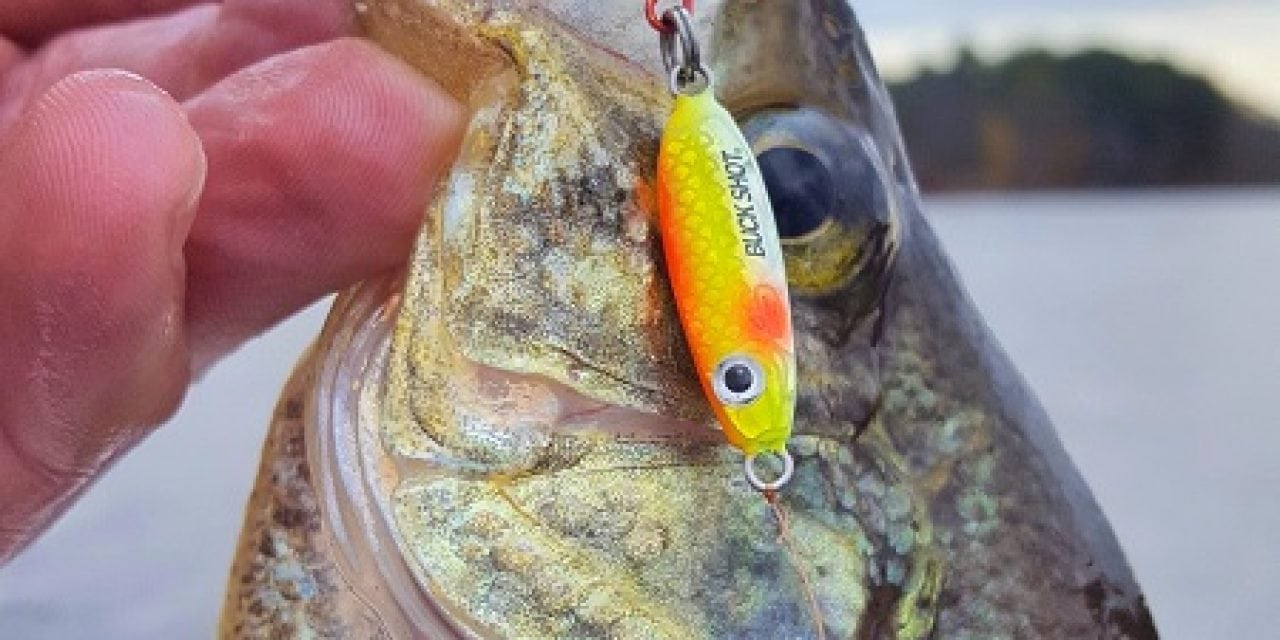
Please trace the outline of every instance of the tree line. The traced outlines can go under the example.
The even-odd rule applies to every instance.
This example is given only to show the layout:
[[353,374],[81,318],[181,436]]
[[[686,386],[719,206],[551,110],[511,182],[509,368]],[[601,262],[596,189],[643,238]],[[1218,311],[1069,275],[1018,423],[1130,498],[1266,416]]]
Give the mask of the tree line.
[[964,48],[949,71],[923,70],[910,80],[890,85],[908,148],[920,182],[925,190],[1061,188],[1280,183],[1280,124],[1233,102],[1204,78],[1183,72],[1166,62],[1138,60],[1100,49],[1064,55],[1030,49],[989,65]]

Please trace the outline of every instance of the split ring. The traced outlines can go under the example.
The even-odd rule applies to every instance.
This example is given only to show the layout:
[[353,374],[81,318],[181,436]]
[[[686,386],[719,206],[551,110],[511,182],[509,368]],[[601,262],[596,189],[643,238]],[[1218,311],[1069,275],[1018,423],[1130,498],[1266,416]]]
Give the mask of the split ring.
[[660,46],[664,65],[669,75],[670,90],[673,94],[696,95],[710,86],[711,82],[710,73],[702,63],[700,49],[689,13],[684,7],[678,6],[664,13],[662,19],[664,24],[671,28],[660,33]]
[[783,468],[779,476],[772,481],[768,482],[763,481],[758,475],[754,463],[761,458],[762,454],[750,454],[744,460],[744,470],[746,478],[753,488],[763,493],[775,492],[783,488],[791,479],[794,473],[795,463],[789,452],[785,450],[772,454],[782,460]]

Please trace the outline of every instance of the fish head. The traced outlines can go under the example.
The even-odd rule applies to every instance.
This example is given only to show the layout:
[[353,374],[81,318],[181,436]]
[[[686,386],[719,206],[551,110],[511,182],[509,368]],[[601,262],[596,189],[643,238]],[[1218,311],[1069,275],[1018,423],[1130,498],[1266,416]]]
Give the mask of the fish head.
[[[458,157],[429,209],[410,264],[396,279],[364,284],[338,301],[317,355],[318,411],[308,453],[336,561],[360,600],[397,636],[560,638],[928,637],[938,629],[996,638],[1067,622],[1089,625],[1100,608],[1128,602],[1127,569],[1083,530],[1096,524],[1072,470],[1052,468],[1061,452],[1019,432],[1021,421],[1043,421],[972,312],[927,229],[886,92],[849,5],[837,0],[725,0],[696,2],[693,22],[720,101],[738,120],[763,172],[783,239],[797,358],[794,479],[771,503],[743,479],[741,453],[726,445],[691,364],[673,304],[656,227],[655,169],[662,126],[672,106],[655,33],[644,20],[642,2],[426,0],[362,0],[356,5],[368,34],[470,106],[472,116]],[[1100,605],[1052,589],[1108,576]],[[1058,555],[1025,559],[1025,544],[1040,544]],[[1030,495],[1003,493],[1031,478]]]

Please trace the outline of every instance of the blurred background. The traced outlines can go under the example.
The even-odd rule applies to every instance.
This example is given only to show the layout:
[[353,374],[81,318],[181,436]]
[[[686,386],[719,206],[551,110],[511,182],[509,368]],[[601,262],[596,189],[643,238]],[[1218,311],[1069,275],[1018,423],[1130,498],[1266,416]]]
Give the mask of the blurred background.
[[1270,184],[1280,183],[1280,61],[1280,4],[1271,0],[1043,0],[1036,3],[991,0],[965,3],[927,2],[866,2],[861,14],[880,67],[890,84],[919,180],[926,191],[1060,189]]
[[[1278,422],[1273,408],[1280,376],[1280,61],[1280,4],[1274,0],[968,0],[867,0],[854,3],[892,92],[932,219],[987,320],[1046,405],[1066,445],[1108,514],[1134,566],[1164,638],[1276,638],[1272,618],[1280,590]],[[320,304],[241,350],[197,385],[179,415],[115,469],[40,542],[0,572],[0,638],[186,638],[212,635],[227,569],[272,403],[296,356],[316,333],[325,313]]]

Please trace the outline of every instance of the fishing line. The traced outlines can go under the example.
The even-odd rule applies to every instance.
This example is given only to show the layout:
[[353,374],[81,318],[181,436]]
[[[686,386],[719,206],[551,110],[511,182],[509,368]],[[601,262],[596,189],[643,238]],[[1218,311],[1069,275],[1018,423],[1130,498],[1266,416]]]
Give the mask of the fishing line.
[[790,564],[798,576],[803,594],[816,630],[818,640],[826,640],[825,625],[820,606],[817,600],[816,591],[808,574],[804,569],[805,563],[796,546],[789,526],[787,517],[777,499],[777,493],[774,489],[760,492],[769,505],[777,523],[779,532],[778,538],[788,557]]

